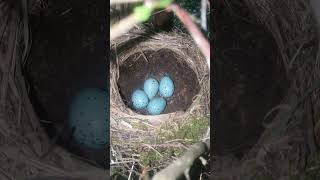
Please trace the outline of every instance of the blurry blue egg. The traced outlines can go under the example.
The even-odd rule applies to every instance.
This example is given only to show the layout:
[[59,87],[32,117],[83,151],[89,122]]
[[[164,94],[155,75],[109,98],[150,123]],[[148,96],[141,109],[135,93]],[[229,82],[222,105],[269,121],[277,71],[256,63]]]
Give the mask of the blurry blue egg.
[[147,107],[147,109],[149,113],[149,114],[153,115],[157,115],[161,114],[164,110],[166,106],[166,102],[164,98],[160,97],[156,97],[152,99],[149,103]]
[[172,96],[174,92],[174,84],[172,80],[169,76],[165,76],[160,80],[159,91],[161,96],[167,98]]
[[87,148],[94,149],[103,149],[109,142],[109,100],[107,92],[96,88],[89,88],[83,90],[74,98],[70,108],[69,117],[69,126],[73,132],[72,136],[76,143]]
[[133,103],[134,108],[138,109],[142,109],[146,107],[147,107],[148,103],[148,99],[147,94],[143,91],[139,89],[137,90],[135,90],[132,95],[131,99]]
[[153,78],[151,78],[147,79],[144,83],[144,90],[150,100],[151,99],[158,93],[159,88],[159,84],[157,80]]

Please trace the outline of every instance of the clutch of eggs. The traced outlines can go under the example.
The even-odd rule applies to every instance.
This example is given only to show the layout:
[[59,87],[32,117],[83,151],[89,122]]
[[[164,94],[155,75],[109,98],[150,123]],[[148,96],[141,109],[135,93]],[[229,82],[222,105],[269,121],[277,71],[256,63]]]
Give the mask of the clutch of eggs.
[[[152,78],[148,78],[144,83],[143,87],[143,91],[139,89],[135,90],[132,95],[131,98],[133,105],[135,109],[142,109],[147,108],[148,113],[152,115],[158,115],[162,113],[165,109],[166,105],[166,100],[163,98],[168,98],[172,96],[174,92],[174,84],[172,79],[167,75],[162,78],[161,77],[160,84],[156,79]],[[161,97],[157,97],[158,91]]]
[[92,149],[103,149],[109,141],[109,115],[108,108],[109,100],[106,92],[102,90],[95,88],[89,88],[83,90],[74,98],[70,108],[69,117],[69,125],[73,133],[73,139],[81,146]]

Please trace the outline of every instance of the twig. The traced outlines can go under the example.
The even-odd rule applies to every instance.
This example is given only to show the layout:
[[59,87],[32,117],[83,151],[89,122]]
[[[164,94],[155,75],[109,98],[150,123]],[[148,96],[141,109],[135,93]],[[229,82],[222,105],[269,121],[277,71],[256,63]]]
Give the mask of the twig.
[[298,49],[290,61],[288,65],[288,68],[291,69],[295,60],[296,60],[298,55],[299,55],[301,50],[303,47],[305,43],[302,43],[299,47]]
[[189,173],[190,172],[190,168],[187,168],[184,172],[184,173],[186,180],[191,180]]
[[63,16],[68,13],[73,9],[71,8],[70,8],[66,10],[59,15],[62,16]]
[[122,164],[127,163],[135,163],[135,161],[120,161],[118,162],[112,162],[110,165]]
[[130,180],[132,175],[133,169],[135,165],[135,163],[133,163],[132,168],[131,166],[130,173],[128,179],[129,180]]
[[201,25],[204,30],[207,31],[207,17],[206,19],[207,15],[206,17],[207,7],[207,0],[201,0]]
[[148,144],[142,144],[142,146],[145,146],[149,148],[150,149],[151,149],[155,152],[160,156],[163,157],[163,155],[158,151],[150,145]]
[[144,2],[144,0],[110,0],[110,6],[113,5],[118,4],[122,4],[133,3]]
[[193,163],[198,157],[209,149],[207,144],[203,142],[202,142],[195,144],[189,148],[189,149],[182,157],[175,161],[167,167],[166,168],[162,170],[153,177],[152,180],[165,180],[163,179],[170,180],[175,180],[182,175],[183,175],[186,170],[191,167]]
[[142,50],[140,48],[139,50],[141,53],[146,62],[149,63],[149,61]]
[[127,17],[123,19],[119,22],[111,27],[110,32],[110,39],[111,41],[122,35],[126,33],[137,24],[140,23],[134,14],[132,14]]
[[10,180],[14,180],[14,178],[3,170],[4,169],[0,168],[0,172],[4,175]]
[[168,9],[173,11],[184,25],[187,29],[192,37],[195,41],[197,45],[198,46],[205,57],[206,58],[209,69],[210,69],[210,45],[206,38],[204,37],[202,33],[192,20],[191,16],[183,9],[176,4],[171,4],[168,8]]
[[24,30],[23,28],[24,38],[24,43],[25,47],[23,53],[23,63],[21,64],[25,65],[27,60],[28,55],[30,51],[31,44],[30,39],[31,41],[30,37],[31,35],[29,26],[28,9],[27,0],[22,0],[23,12],[23,24]]

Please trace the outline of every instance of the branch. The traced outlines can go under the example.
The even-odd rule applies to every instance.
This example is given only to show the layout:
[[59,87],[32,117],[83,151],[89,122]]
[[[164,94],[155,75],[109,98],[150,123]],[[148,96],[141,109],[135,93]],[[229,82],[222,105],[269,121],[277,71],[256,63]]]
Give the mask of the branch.
[[204,30],[207,31],[207,17],[206,19],[207,15],[207,0],[201,0],[201,25]]
[[174,180],[178,179],[181,175],[183,175],[185,171],[191,167],[196,159],[202,154],[206,152],[210,148],[209,141],[208,144],[204,142],[200,142],[191,146],[187,152],[180,158],[158,173],[151,179],[154,180]]
[[110,6],[113,5],[118,4],[122,4],[133,3],[144,2],[144,0],[110,0]]
[[187,29],[192,37],[195,41],[197,45],[198,46],[205,57],[206,58],[209,69],[210,69],[210,45],[206,38],[204,37],[202,33],[192,20],[191,16],[183,9],[176,4],[171,4],[168,8],[168,9],[173,11],[184,25]]
[[127,17],[123,19],[118,23],[112,26],[110,32],[110,39],[111,41],[120,36],[126,33],[131,29],[137,24],[139,23],[139,21],[134,14],[132,14]]

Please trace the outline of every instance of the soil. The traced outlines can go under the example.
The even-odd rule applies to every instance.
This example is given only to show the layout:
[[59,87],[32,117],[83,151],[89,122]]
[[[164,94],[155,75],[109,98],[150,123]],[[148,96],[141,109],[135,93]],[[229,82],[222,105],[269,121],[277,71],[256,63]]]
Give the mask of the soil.
[[[177,55],[170,50],[166,49],[161,50],[156,52],[148,51],[144,52],[147,60],[140,54],[142,53],[137,53],[129,57],[125,62],[119,69],[119,76],[118,85],[120,88],[120,93],[125,103],[129,107],[134,110],[136,110],[132,107],[131,96],[133,91],[139,88],[143,90],[143,85],[145,80],[151,77],[155,78],[159,81],[164,75],[169,75],[172,79],[175,86],[175,90],[173,96],[167,99],[167,105],[165,110],[162,114],[178,111],[185,111],[192,103],[193,98],[199,91],[200,87],[196,75],[192,69],[185,63],[177,60]],[[136,112],[143,114],[147,114],[146,110],[140,110]]]
[[214,18],[215,28],[214,49],[214,63],[213,68],[215,76],[213,80],[215,89],[216,99],[214,107],[216,115],[213,124],[215,132],[214,137],[214,153],[219,155],[232,154],[240,158],[256,143],[264,129],[262,123],[265,114],[272,108],[280,103],[286,92],[289,85],[284,68],[281,63],[280,56],[275,43],[273,39],[263,26],[254,21],[246,9],[231,3],[231,10],[224,5],[219,6],[218,10]]
[[[80,0],[57,0],[55,1],[49,1],[49,8],[38,14],[30,17],[33,40],[32,47],[28,61],[25,68],[25,74],[26,78],[31,85],[30,90],[30,96],[36,110],[41,120],[48,121],[45,123],[41,122],[46,129],[51,138],[57,136],[57,130],[63,128],[68,118],[68,114],[69,106],[74,95],[84,88],[98,88],[106,90],[109,74],[108,63],[106,59],[107,55],[108,43],[106,43],[107,35],[106,30],[107,26],[106,19],[106,2],[97,0],[90,1]],[[64,129],[57,143],[80,156],[90,159],[94,153],[85,152],[77,148],[70,146],[70,132]],[[92,159],[99,161],[104,161],[108,154],[100,152],[99,156]],[[103,151],[109,152],[107,149]]]

